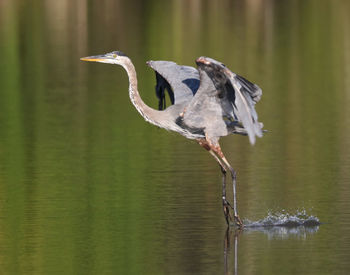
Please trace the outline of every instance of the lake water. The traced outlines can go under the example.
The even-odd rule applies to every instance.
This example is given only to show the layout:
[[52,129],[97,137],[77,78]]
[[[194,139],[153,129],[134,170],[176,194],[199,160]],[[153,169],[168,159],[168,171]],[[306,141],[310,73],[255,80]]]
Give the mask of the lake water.
[[[308,1],[198,1],[121,1],[52,0],[38,1],[0,0],[0,274],[348,274],[350,270],[350,38],[349,1],[312,0]],[[258,84],[263,90],[262,100],[255,106],[267,132],[253,147],[244,136],[229,136],[221,140],[222,149],[238,174],[238,210],[247,224],[270,218],[316,217],[322,225],[303,227],[249,227],[240,232],[232,228],[227,232],[221,204],[221,173],[214,159],[194,142],[146,123],[133,107],[128,96],[128,80],[123,68],[113,65],[80,62],[79,57],[109,52],[120,49],[132,59],[137,69],[141,96],[152,107],[157,108],[154,72],[144,64],[148,60],[172,60],[178,63],[195,66],[194,59],[203,55],[222,61],[233,71]]]

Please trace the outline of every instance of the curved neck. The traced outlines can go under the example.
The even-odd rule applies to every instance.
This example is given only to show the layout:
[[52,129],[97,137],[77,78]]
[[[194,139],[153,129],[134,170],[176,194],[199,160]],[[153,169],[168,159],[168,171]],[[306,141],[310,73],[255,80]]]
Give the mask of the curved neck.
[[162,116],[160,111],[153,109],[144,103],[140,96],[138,90],[137,77],[135,68],[130,59],[127,59],[122,65],[123,67],[127,72],[129,80],[129,95],[132,102],[135,107],[139,113],[143,116],[145,120],[155,125],[160,126],[161,126],[161,120]]

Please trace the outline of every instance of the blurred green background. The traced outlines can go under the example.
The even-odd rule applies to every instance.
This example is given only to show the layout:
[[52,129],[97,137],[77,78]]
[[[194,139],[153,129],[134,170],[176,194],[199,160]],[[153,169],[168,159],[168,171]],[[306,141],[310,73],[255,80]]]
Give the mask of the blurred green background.
[[[241,216],[253,220],[265,217],[268,211],[295,211],[304,208],[325,223],[313,234],[297,234],[271,235],[260,232],[244,232],[239,236],[238,267],[239,274],[345,274],[350,268],[350,107],[350,2],[321,0],[265,0],[228,1],[174,0],[170,1],[112,0],[40,1],[0,0],[0,274],[224,274],[223,240],[226,227],[221,208],[221,176],[215,160],[194,142],[146,123],[129,101],[127,76],[120,66],[80,62],[79,57],[121,50],[133,60],[138,74],[140,94],[146,103],[156,108],[157,100],[154,91],[155,79],[153,71],[144,64],[148,60],[172,60],[178,63],[195,66],[194,59],[203,55],[222,61],[233,71],[258,84],[263,90],[263,97],[256,107],[259,117],[269,132],[252,147],[246,137],[232,136],[222,139],[222,147],[228,159],[238,172],[238,205]],[[234,259],[232,248],[229,252],[229,263]],[[230,263],[229,274],[235,272]]]

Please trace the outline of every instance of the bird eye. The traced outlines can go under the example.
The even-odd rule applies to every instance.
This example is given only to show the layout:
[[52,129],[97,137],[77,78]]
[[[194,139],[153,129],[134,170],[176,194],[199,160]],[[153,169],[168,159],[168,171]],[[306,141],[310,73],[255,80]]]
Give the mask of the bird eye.
[[117,54],[113,54],[113,58],[117,58]]

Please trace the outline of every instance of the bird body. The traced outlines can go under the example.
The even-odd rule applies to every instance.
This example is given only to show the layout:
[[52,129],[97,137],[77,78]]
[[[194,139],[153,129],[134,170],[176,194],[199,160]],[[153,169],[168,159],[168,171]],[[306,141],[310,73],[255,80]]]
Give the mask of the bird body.
[[[240,227],[244,225],[238,216],[236,202],[236,174],[222,152],[219,143],[219,138],[233,133],[247,135],[251,143],[255,143],[256,136],[262,137],[262,123],[258,123],[258,117],[254,107],[261,97],[262,91],[257,85],[232,72],[223,64],[213,59],[206,57],[201,57],[196,60],[198,70],[189,66],[182,66],[170,61],[148,61],[147,65],[155,70],[157,83],[155,88],[159,101],[158,110],[152,108],[145,104],[139,94],[135,67],[129,58],[121,52],[116,51],[107,54],[80,58],[84,61],[91,61],[121,65],[127,72],[129,79],[129,94],[131,102],[146,121],[164,129],[177,132],[189,139],[194,139],[213,156],[220,165],[223,176],[223,194],[222,198],[224,212],[227,223],[231,222],[230,207],[234,209],[234,222]],[[234,207],[230,205],[226,199],[226,174],[227,170],[231,173],[234,193]],[[167,91],[172,105],[166,108],[165,91]]]

